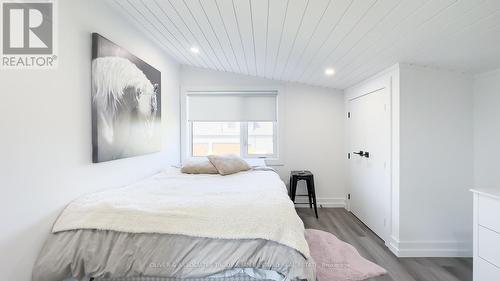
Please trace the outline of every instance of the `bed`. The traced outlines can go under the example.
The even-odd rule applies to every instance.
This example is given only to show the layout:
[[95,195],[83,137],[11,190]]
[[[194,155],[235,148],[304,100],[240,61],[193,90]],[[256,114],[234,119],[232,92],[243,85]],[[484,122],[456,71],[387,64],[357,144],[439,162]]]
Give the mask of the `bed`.
[[63,281],[70,277],[80,280],[87,278],[103,281],[147,281],[208,280],[212,281],[289,280],[315,280],[314,264],[309,254],[309,249],[304,236],[304,226],[287,195],[286,187],[277,174],[268,168],[259,168],[227,176],[213,175],[188,175],[172,168],[134,184],[87,195],[70,203],[60,215],[34,266],[33,281]]

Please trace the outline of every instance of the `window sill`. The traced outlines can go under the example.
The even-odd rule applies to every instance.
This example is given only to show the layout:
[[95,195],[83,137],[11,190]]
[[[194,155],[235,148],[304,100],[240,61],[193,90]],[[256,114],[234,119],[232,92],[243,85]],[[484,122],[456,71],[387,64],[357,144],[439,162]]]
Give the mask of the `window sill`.
[[268,158],[270,159],[265,159],[266,165],[271,166],[284,166],[284,164],[282,160],[277,158]]

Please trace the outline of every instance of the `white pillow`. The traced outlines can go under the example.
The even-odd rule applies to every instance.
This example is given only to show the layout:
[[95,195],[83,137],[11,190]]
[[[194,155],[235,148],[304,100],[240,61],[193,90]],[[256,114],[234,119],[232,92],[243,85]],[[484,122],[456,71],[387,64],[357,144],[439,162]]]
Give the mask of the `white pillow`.
[[266,167],[265,159],[263,158],[244,158],[244,160],[250,165],[248,166],[255,167]]
[[236,173],[243,171],[246,171],[251,169],[250,165],[243,159],[235,155],[226,155],[222,156],[214,155],[209,155],[208,158],[210,162],[214,165],[218,172],[222,175],[228,175]]

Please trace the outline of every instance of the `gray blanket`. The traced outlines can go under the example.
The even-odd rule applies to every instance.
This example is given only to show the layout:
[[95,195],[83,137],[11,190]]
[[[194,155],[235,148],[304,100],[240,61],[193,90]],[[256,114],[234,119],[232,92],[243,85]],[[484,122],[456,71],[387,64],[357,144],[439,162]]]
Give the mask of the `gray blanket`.
[[202,238],[179,235],[161,234],[138,234],[99,230],[76,230],[51,234],[44,246],[33,269],[33,281],[62,281],[71,277],[80,280],[85,277],[106,278],[123,278],[147,276],[177,278],[181,279],[205,277],[231,269],[240,268],[255,268],[275,271],[292,280],[315,280],[314,266],[297,251],[293,249],[272,241],[258,239],[252,240],[234,240]]
[[[180,279],[174,278],[152,277],[125,278],[101,279],[96,279],[93,281],[273,281],[277,280],[281,281],[285,279],[282,278],[278,279],[271,279],[255,278],[248,275],[244,273],[239,273],[241,274],[236,274],[229,277],[210,277],[198,278]],[[86,281],[88,280],[83,280]]]

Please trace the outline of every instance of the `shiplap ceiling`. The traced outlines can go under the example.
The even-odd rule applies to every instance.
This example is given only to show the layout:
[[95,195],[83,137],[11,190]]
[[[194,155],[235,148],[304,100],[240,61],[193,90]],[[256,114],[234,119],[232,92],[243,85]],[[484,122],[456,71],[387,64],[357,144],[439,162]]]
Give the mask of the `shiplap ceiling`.
[[[137,25],[181,64],[268,78],[343,89],[360,81],[398,62],[409,63],[475,74],[493,69],[500,66],[500,0],[293,0],[108,0],[112,6]],[[326,76],[324,72],[329,67],[335,69],[335,76]],[[190,47],[199,47],[199,54],[190,53]]]

